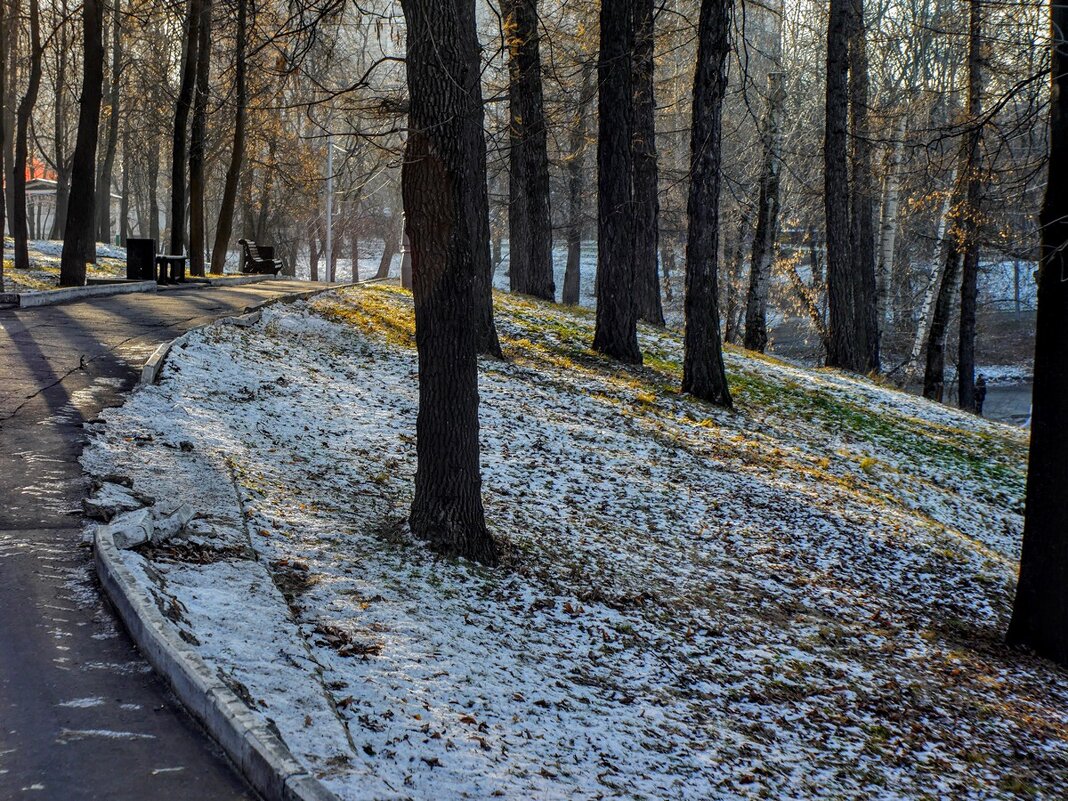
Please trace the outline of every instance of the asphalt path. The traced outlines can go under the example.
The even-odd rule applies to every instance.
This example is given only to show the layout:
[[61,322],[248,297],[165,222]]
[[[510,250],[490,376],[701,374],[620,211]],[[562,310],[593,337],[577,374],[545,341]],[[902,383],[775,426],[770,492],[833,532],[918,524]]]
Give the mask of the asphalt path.
[[141,364],[158,345],[212,319],[237,313],[259,301],[324,285],[274,280],[239,286],[171,289],[154,294],[119,295],[39,308],[0,310],[0,799],[183,801],[256,798],[214,743],[187,714],[137,650],[102,594],[93,570],[80,510],[87,490],[78,461],[85,439],[82,423],[96,417],[103,408],[120,404],[139,376]]

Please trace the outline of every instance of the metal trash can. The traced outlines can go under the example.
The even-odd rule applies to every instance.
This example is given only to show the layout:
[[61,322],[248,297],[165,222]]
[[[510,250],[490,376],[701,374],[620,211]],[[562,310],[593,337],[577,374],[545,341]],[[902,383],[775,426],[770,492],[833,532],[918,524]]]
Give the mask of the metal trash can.
[[155,276],[155,255],[156,243],[154,239],[148,238],[128,238],[126,242],[127,260],[127,278],[135,280],[153,280]]

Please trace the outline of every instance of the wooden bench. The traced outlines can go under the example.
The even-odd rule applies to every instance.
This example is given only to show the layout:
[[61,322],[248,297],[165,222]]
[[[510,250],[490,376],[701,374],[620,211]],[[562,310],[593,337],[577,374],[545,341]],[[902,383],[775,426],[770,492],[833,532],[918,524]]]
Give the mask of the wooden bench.
[[261,252],[261,248],[253,241],[240,238],[239,242],[243,249],[242,273],[251,274],[269,274],[276,275],[284,268],[283,260],[273,258],[273,253],[269,256]]

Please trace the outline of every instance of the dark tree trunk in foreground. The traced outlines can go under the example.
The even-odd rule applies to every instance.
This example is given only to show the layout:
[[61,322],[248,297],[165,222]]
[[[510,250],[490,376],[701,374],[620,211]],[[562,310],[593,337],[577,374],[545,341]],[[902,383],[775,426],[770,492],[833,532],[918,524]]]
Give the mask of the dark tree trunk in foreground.
[[14,241],[14,265],[16,269],[29,269],[28,240],[29,236],[26,200],[26,172],[28,157],[28,132],[31,116],[38,94],[42,72],[42,49],[40,37],[39,12],[38,0],[30,0],[31,61],[27,89],[18,107],[13,172],[12,176],[14,205],[12,212],[12,233]]
[[598,179],[598,267],[596,277],[596,325],[593,349],[627,363],[641,363],[642,358],[637,339],[637,307],[635,295],[634,261],[632,257],[634,219],[633,198],[633,154],[631,144],[631,105],[633,101],[632,59],[633,17],[630,11],[633,0],[603,0],[600,13],[599,94]]
[[981,66],[982,10],[980,0],[971,0],[969,20],[969,51],[968,60],[969,76],[968,113],[969,129],[965,135],[968,161],[966,199],[967,206],[963,222],[965,244],[963,262],[958,350],[958,403],[961,410],[976,411],[975,380],[976,313],[978,294],[979,240],[979,222],[981,198],[981,175],[980,152],[982,133],[980,122],[982,111],[981,98],[982,76]]
[[1068,370],[1064,370],[1064,355],[1068,350],[1068,239],[1068,149],[1068,5],[1051,3],[1053,50],[1049,172],[1044,205],[1040,217],[1041,242],[1035,350],[1031,442],[1026,494],[1026,505],[1020,573],[1008,638],[1013,643],[1028,646],[1043,656],[1068,667],[1068,495],[1064,492],[1068,482]]
[[657,326],[664,326],[658,267],[659,222],[658,172],[655,130],[654,57],[655,28],[654,23],[654,0],[632,0],[634,19],[633,61],[634,77],[633,121],[632,142],[634,165],[634,201],[635,205],[633,250],[636,297],[640,319]]
[[508,51],[510,124],[509,171],[509,240],[510,286],[512,291],[551,300],[556,299],[553,273],[548,161],[539,46],[537,0],[508,0],[504,7],[506,11],[505,27]]
[[235,126],[230,160],[226,175],[211,259],[211,273],[223,274],[232,233],[238,186],[244,160],[245,144],[245,131],[247,111],[246,60],[245,40],[247,35],[247,0],[237,0],[237,24],[235,37]]
[[170,223],[170,254],[180,254],[185,251],[186,187],[187,145],[187,128],[195,85],[202,0],[189,0],[184,31],[185,40],[183,50],[180,90],[176,105],[172,136]]
[[874,199],[871,134],[868,128],[869,83],[863,0],[851,0],[849,23],[849,104],[851,128],[850,247],[852,261],[854,298],[853,302],[860,360],[859,371],[872,372],[879,370],[879,327],[876,287],[875,259]]
[[83,0],[83,76],[77,137],[72,162],[71,189],[62,250],[60,286],[80,286],[85,284],[86,270],[85,251],[94,247],[95,211],[95,161],[102,94],[104,55],[102,39],[103,8],[99,0]]
[[566,164],[568,187],[567,258],[561,299],[563,304],[578,305],[580,301],[583,217],[583,182],[588,122],[588,108],[593,96],[593,79],[595,66],[594,62],[586,62],[583,66],[578,106],[571,133],[570,150]]
[[764,352],[768,343],[766,312],[769,288],[777,238],[779,202],[781,133],[781,114],[785,100],[784,73],[776,72],[768,75],[768,103],[763,134],[764,158],[762,169],[756,228],[751,255],[750,276],[746,305],[744,345],[747,349]]
[[828,309],[829,313],[827,365],[861,372],[865,365],[865,352],[860,339],[860,329],[855,306],[856,295],[854,266],[851,252],[848,161],[848,60],[850,4],[853,0],[830,0],[827,43],[824,161]]
[[702,0],[698,33],[698,51],[694,82],[691,145],[691,182],[688,200],[689,222],[686,259],[684,359],[682,391],[729,409],[732,403],[727,383],[721,345],[718,300],[718,246],[722,108],[727,81],[725,63],[728,52],[731,0]]
[[109,79],[107,135],[104,146],[104,155],[101,161],[97,179],[97,198],[96,202],[97,222],[97,241],[110,244],[111,238],[111,185],[118,139],[121,87],[121,72],[123,55],[121,29],[121,0],[114,0],[111,32],[112,66]]
[[210,58],[210,38],[212,5],[211,0],[201,0],[200,20],[198,30],[195,95],[189,154],[189,210],[190,214],[189,265],[190,275],[202,277],[205,273],[206,236],[205,231],[205,144],[207,107],[209,92]]
[[488,216],[480,76],[473,0],[403,0],[403,9],[407,26],[407,78],[410,101],[407,145],[402,179],[406,224],[411,246],[420,401],[417,425],[417,474],[409,524],[414,535],[428,541],[433,549],[494,565],[498,560],[496,546],[485,525],[480,489],[476,330],[479,311],[475,308],[477,271],[484,267],[479,253],[489,257]]

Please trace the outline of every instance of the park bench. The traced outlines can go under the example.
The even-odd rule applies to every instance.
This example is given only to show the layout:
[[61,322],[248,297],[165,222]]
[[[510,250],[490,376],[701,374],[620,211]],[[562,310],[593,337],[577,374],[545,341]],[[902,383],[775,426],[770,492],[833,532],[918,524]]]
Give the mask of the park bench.
[[242,273],[251,274],[268,274],[277,275],[284,267],[282,260],[273,258],[273,248],[261,247],[253,241],[240,238],[239,242],[243,249]]

